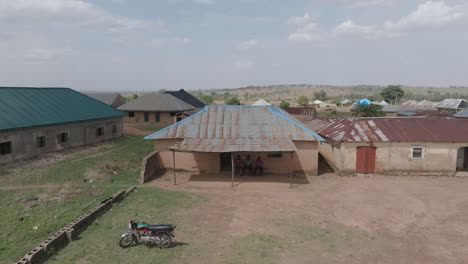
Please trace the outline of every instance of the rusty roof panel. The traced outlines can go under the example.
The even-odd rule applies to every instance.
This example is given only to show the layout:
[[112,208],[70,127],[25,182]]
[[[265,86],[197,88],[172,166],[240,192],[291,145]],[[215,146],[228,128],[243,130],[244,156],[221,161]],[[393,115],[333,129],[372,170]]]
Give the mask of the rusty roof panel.
[[319,134],[336,142],[456,142],[460,143],[464,142],[468,142],[468,120],[464,119],[455,119],[443,118],[439,119],[423,118],[352,118],[350,119],[338,119],[318,131]]

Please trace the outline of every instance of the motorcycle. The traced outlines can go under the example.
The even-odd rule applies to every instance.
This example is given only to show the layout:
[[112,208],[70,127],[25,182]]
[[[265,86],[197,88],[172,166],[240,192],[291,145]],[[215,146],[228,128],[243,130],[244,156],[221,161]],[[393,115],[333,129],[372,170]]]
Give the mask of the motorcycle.
[[171,247],[172,243],[172,238],[176,236],[174,231],[176,227],[175,225],[163,224],[151,225],[141,221],[130,220],[128,224],[129,229],[130,230],[123,234],[122,233],[119,245],[123,248],[129,247],[132,243],[143,244],[150,246],[157,246],[161,248],[167,248]]

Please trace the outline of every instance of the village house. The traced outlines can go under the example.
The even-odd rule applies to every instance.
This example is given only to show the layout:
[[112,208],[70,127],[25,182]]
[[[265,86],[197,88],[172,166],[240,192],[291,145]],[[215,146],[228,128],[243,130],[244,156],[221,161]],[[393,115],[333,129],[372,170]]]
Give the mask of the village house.
[[340,175],[347,175],[359,173],[366,174],[417,175],[454,175],[459,171],[468,170],[468,120],[464,119],[446,118],[433,119],[429,118],[353,118],[347,119],[325,120],[321,122],[315,121],[307,124],[311,129],[315,129],[320,135],[326,139],[326,143],[319,144],[319,152]]
[[205,104],[194,96],[183,89],[178,90],[180,91],[166,91],[165,93],[173,96],[196,108],[202,108],[206,105]]
[[125,104],[125,100],[120,93],[116,92],[112,93],[100,92],[86,92],[84,94],[104,103],[115,108],[116,108],[124,104]]
[[122,135],[122,117],[124,113],[85,95],[68,88],[35,88],[13,87],[0,87],[0,165],[13,161],[31,158],[49,152],[61,150],[73,147],[83,146],[117,138]]
[[169,125],[181,120],[185,117],[184,112],[195,110],[197,108],[172,95],[167,93],[153,93],[149,94],[145,94],[117,108],[128,113],[124,118],[124,124],[139,124],[165,126]]
[[446,99],[441,102],[435,106],[440,113],[450,114],[454,114],[468,108],[468,102],[463,99]]
[[207,105],[204,109],[190,117],[145,137],[145,139],[154,140],[155,149],[158,155],[162,169],[174,169],[194,172],[217,173],[224,171],[231,171],[234,157],[240,154],[244,160],[248,154],[253,160],[260,156],[264,161],[265,173],[287,173],[293,172],[316,175],[318,167],[318,142],[323,140],[321,137],[283,110],[275,106],[241,106],[219,105]]

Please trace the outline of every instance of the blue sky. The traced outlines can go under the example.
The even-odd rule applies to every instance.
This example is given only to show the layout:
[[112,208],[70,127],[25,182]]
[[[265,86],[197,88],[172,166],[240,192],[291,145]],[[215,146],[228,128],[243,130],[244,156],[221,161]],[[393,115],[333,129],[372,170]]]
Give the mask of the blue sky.
[[293,1],[265,0],[18,0],[0,0],[0,86],[66,86],[81,90],[137,90],[226,88],[253,85],[288,84],[328,84],[337,85],[376,84],[435,85],[439,86],[468,85],[468,1],[455,0],[435,1],[401,0],[299,0]]

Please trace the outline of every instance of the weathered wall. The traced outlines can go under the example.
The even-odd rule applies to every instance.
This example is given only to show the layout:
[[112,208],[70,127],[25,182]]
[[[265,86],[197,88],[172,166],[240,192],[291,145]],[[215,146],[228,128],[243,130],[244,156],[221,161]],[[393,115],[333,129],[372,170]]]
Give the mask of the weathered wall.
[[123,118],[125,124],[141,124],[154,125],[167,126],[172,124],[176,122],[176,116],[170,116],[170,112],[160,112],[160,122],[156,122],[156,112],[149,112],[149,118],[148,122],[145,122],[144,117],[144,113],[146,112],[140,111],[135,111],[134,113],[134,117],[129,117],[128,114]]
[[326,159],[330,166],[331,166],[337,171],[341,171],[341,165],[339,161],[340,159],[340,153],[339,148],[340,148],[339,144],[335,146],[332,145],[326,142],[321,142],[323,143],[318,143],[318,145],[319,153]]
[[151,180],[156,178],[161,172],[160,165],[160,161],[158,152],[155,151],[144,157],[141,166],[140,179],[140,183],[143,184]]
[[[453,175],[456,173],[458,148],[468,146],[468,144],[446,143],[408,142],[377,142],[372,145],[376,147],[376,173],[381,174],[390,174],[403,175],[407,174],[416,175]],[[372,144],[362,143],[341,143],[331,151],[331,146],[321,146],[320,151],[331,163],[335,164],[341,175],[354,174],[356,170],[356,147],[361,146],[371,146]],[[411,155],[412,146],[424,146],[423,159],[412,159]]]
[[[0,132],[0,142],[12,141],[12,145],[13,153],[5,155],[0,155],[0,164],[18,160],[31,158],[48,152],[59,151],[68,148],[81,146],[105,141],[117,138],[122,136],[122,118],[107,119],[81,122],[57,125],[39,127],[22,129]],[[57,134],[69,132],[69,141],[61,144],[57,143]],[[46,146],[41,148],[37,147],[36,140],[38,136],[46,136]],[[104,135],[97,136],[96,131],[98,127],[104,127]],[[116,133],[112,133],[112,126],[116,126]]]
[[[318,153],[317,142],[295,142],[297,148],[297,152],[293,154],[293,158],[289,153],[283,153],[281,158],[269,158],[267,153],[239,153],[243,160],[249,154],[253,160],[260,156],[264,162],[265,172],[270,173],[289,173],[291,168],[296,172],[298,172],[316,175],[318,168]],[[176,169],[195,172],[202,172],[215,173],[220,172],[220,153],[189,153],[175,152],[176,165]],[[161,162],[161,168],[169,169],[173,168],[173,155],[169,148],[171,146],[182,141],[180,138],[175,140],[155,140],[155,149],[159,154]]]

